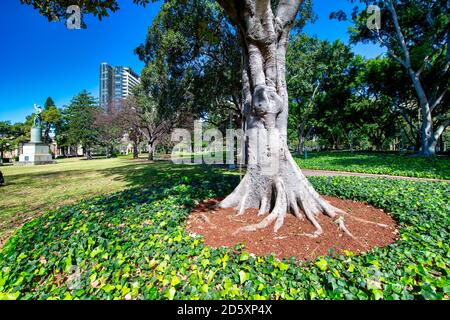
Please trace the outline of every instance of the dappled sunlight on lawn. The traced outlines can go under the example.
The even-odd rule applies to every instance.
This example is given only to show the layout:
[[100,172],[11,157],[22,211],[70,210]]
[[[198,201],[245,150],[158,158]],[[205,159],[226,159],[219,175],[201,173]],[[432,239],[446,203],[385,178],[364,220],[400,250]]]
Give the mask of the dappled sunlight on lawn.
[[179,180],[182,176],[199,177],[224,170],[204,165],[176,165],[168,161],[158,161],[150,162],[143,158],[134,160],[129,158],[120,157],[111,159],[96,159],[87,161],[79,158],[65,159],[60,160],[54,165],[20,167],[22,166],[8,166],[1,169],[5,175],[6,185],[0,189],[0,242],[11,234],[26,221],[35,217],[48,210],[76,202],[80,200],[118,191],[131,187],[144,187],[163,182]]

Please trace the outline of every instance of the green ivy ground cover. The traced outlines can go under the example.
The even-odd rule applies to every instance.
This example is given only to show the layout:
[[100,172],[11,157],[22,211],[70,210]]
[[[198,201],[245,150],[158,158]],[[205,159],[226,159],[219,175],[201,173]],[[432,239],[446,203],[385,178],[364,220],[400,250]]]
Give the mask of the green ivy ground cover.
[[423,158],[425,157],[411,157],[410,155],[382,153],[321,152],[313,152],[308,154],[308,158],[305,160],[303,155],[296,155],[295,158],[300,167],[306,169],[312,169],[355,172],[374,174],[380,174],[423,178],[450,179],[450,158],[444,156]]
[[184,223],[195,201],[225,194],[237,183],[236,178],[223,175],[210,175],[201,181],[185,178],[175,184],[171,181],[144,189],[129,190],[109,196],[99,197],[73,205],[54,210],[27,224],[8,241],[0,252],[0,299],[449,299],[450,289],[449,184],[443,183],[345,177],[314,177],[310,179],[319,192],[344,198],[365,201],[392,213],[401,226],[401,239],[395,244],[357,256],[350,252],[343,255],[332,254],[308,263],[299,263],[293,259],[278,261],[272,257],[255,257],[247,253],[243,245],[232,248],[211,249],[204,246],[202,238],[187,234],[184,230]]

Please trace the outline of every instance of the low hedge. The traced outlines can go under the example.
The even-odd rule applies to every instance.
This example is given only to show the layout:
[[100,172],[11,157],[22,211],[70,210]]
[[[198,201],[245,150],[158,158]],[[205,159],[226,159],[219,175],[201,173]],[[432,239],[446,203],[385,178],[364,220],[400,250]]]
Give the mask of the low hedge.
[[208,176],[201,181],[186,177],[177,183],[170,182],[145,189],[132,189],[109,196],[103,196],[52,211],[24,226],[8,241],[0,252],[0,299],[448,299],[450,288],[449,212],[448,203],[449,185],[445,183],[403,181],[399,180],[339,177],[312,177],[311,180],[320,193],[363,201],[390,211],[401,227],[401,239],[394,244],[356,256],[351,251],[341,255],[332,253],[309,263],[300,263],[291,258],[280,261],[272,257],[256,257],[247,253],[243,244],[228,248],[212,249],[204,246],[202,237],[187,234],[184,230],[184,222],[195,202],[202,199],[227,194],[237,182],[233,176]]

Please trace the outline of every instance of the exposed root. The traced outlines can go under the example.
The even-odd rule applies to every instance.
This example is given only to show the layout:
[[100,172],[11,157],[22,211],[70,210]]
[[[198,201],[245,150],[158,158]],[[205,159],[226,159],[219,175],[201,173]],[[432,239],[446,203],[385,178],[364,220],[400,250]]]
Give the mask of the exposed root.
[[340,210],[339,214],[340,213],[351,219],[355,220],[359,222],[376,225],[377,226],[384,228],[388,228],[388,225],[371,221],[356,217],[344,211]]
[[[259,223],[243,227],[239,229],[234,233],[237,233],[243,231],[247,232],[254,231],[267,227],[275,221],[274,231],[277,232],[284,222],[285,217],[287,212],[287,201],[286,192],[284,184],[281,179],[277,179],[275,184],[276,194],[276,201],[275,206],[271,213]],[[269,201],[263,199],[261,202],[260,214],[265,212],[267,203]],[[243,199],[246,199],[247,195],[245,195]],[[242,205],[241,208],[242,211]]]
[[338,226],[341,231],[342,231],[349,236],[354,239],[356,239],[356,237],[352,234],[350,233],[345,224],[342,216],[340,217],[334,221]]
[[300,220],[304,220],[304,215],[301,213],[297,203],[296,197],[294,193],[292,192],[291,192],[289,200],[291,209],[295,216]]
[[263,215],[269,211],[270,210],[269,206],[269,202],[267,197],[265,196],[263,196],[258,214],[259,215]]
[[[262,195],[259,204],[259,210],[258,215],[263,215],[270,211],[270,203],[269,196],[273,196],[275,200],[274,206],[270,213],[261,221],[258,223],[239,228],[234,234],[241,232],[251,232],[265,228],[274,223],[274,232],[276,233],[282,226],[288,211],[292,212],[298,219],[304,219],[305,216],[313,225],[316,229],[314,233],[304,235],[316,238],[322,234],[323,230],[316,217],[323,212],[335,221],[341,230],[350,237],[355,238],[346,227],[344,221],[338,217],[336,213],[339,209],[335,208],[317,194],[311,185],[304,183],[307,182],[306,178],[301,179],[301,182],[306,184],[296,192],[288,189],[282,178],[278,177],[271,181],[273,188],[266,188],[267,193]],[[235,191],[219,205],[223,207],[231,202],[236,204],[237,208],[237,216],[242,215],[251,205],[250,199],[252,190],[250,186],[246,185],[245,178]],[[241,199],[236,203],[238,198]]]
[[244,223],[246,222],[243,220],[230,217],[227,218],[231,221],[234,221]]
[[249,232],[256,231],[260,229],[265,228],[275,221],[277,218],[277,213],[273,212],[272,212],[265,218],[260,222],[256,224],[251,225],[240,228],[233,233],[233,235],[234,235],[240,232]]
[[216,225],[212,223],[208,217],[204,214],[202,214],[198,217],[206,223],[212,227],[210,228],[216,229],[217,227]]
[[327,214],[344,234],[359,242],[355,236],[350,232],[345,224],[344,216],[361,222],[373,224],[382,227],[388,227],[386,225],[354,217],[342,210],[333,206],[318,194],[297,166],[291,155],[287,153],[278,174],[274,176],[268,176],[261,173],[258,167],[249,168],[247,174],[233,193],[218,205],[223,208],[232,207],[236,208],[238,216],[244,214],[248,208],[259,208],[258,217],[269,213],[258,223],[239,228],[234,234],[241,232],[251,232],[265,228],[274,223],[274,232],[276,233],[282,226],[288,211],[293,213],[297,218],[302,220],[306,218],[315,227],[315,231],[310,234],[305,233],[304,236],[316,238],[322,234],[323,230],[317,219],[320,214]]
[[242,198],[239,211],[237,215],[241,215],[245,212],[246,208],[246,202],[248,195],[248,193],[245,193],[244,197]]

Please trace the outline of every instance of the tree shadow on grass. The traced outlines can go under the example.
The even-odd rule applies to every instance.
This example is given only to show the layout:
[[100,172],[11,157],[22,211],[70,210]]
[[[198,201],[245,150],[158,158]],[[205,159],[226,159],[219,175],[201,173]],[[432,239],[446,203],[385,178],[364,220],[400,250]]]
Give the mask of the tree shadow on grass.
[[4,186],[6,190],[8,186],[19,185],[24,186],[34,184],[36,179],[45,180],[45,179],[54,180],[62,179],[63,180],[72,177],[76,177],[86,173],[86,170],[68,170],[66,171],[44,172],[31,172],[16,174],[9,175],[5,175],[5,184]]
[[209,165],[197,165],[175,164],[169,161],[156,161],[158,162],[146,163],[141,162],[124,166],[99,170],[100,173],[107,176],[113,176],[112,180],[125,182],[130,187],[146,187],[163,183],[178,183],[182,178],[187,178],[195,180],[201,180],[211,176],[226,175],[231,175],[234,173],[225,169]]

